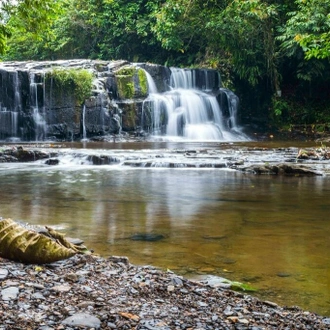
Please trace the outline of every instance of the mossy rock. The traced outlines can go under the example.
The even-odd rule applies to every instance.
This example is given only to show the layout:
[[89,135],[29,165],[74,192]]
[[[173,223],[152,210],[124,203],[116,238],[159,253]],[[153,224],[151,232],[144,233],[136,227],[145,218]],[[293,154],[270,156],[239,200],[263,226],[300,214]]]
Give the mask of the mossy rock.
[[46,84],[50,86],[50,89],[54,89],[53,94],[60,94],[60,97],[66,96],[67,97],[74,98],[75,105],[79,106],[83,104],[85,100],[91,96],[93,84],[94,76],[92,72],[88,70],[84,69],[68,68],[54,68],[46,73]]
[[133,66],[123,66],[119,70],[115,72],[115,77],[117,88],[117,95],[119,99],[145,98],[148,94],[148,90],[147,77],[145,72],[143,69]]

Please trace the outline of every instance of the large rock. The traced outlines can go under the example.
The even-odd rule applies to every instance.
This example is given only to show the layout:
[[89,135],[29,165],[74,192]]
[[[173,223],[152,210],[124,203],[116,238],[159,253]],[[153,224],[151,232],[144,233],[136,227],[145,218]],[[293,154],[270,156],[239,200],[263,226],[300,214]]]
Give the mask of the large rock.
[[[24,140],[43,140],[47,138],[70,140],[83,137],[108,134],[118,134],[122,128],[127,131],[133,131],[139,124],[142,101],[148,96],[148,87],[145,71],[136,65],[123,61],[113,61],[69,60],[67,61],[30,62],[4,62],[0,64],[0,139],[5,139],[11,137],[18,137]],[[57,84],[56,77],[56,72],[69,71],[73,69],[82,72],[90,73],[95,77],[88,97],[82,99],[82,95],[78,94],[75,84],[68,80]],[[123,102],[119,107],[118,102]]]
[[[27,62],[0,62],[0,139],[17,138],[30,141],[55,140],[71,140],[117,134],[124,132],[143,134],[151,133],[165,134],[167,125],[170,120],[168,111],[175,113],[180,110],[180,105],[173,101],[177,95],[170,95],[171,101],[158,101],[159,111],[154,109],[155,99],[150,96],[159,93],[167,93],[171,90],[189,88],[217,96],[217,101],[223,109],[223,114],[218,116],[213,114],[213,108],[205,111],[206,123],[215,122],[215,127],[223,127],[228,130],[236,126],[232,109],[232,104],[237,103],[231,92],[221,88],[221,80],[220,75],[216,70],[200,69],[184,69],[170,68],[159,65],[144,63],[130,63],[126,61],[73,60],[63,61]],[[183,118],[178,117],[178,130],[175,134],[182,136],[186,122]],[[174,109],[170,111],[164,103],[175,103]],[[189,80],[187,86],[180,84]],[[202,103],[207,102],[199,96]],[[218,123],[221,118],[223,125]]]
[[246,166],[236,167],[240,170],[244,172],[256,174],[278,175],[299,176],[315,176],[322,175],[322,173],[316,170],[310,166],[298,164],[280,163],[278,164],[254,164]]

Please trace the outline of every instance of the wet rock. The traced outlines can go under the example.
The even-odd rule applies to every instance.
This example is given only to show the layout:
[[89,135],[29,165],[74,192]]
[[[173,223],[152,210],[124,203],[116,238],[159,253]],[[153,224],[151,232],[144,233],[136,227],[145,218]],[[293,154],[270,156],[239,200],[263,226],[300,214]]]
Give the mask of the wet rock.
[[283,272],[281,272],[277,273],[277,276],[280,277],[290,277],[291,275],[291,274]]
[[315,176],[322,175],[322,173],[309,166],[302,165],[298,164],[297,165],[293,164],[281,163],[283,164],[255,164],[243,167],[237,168],[244,172],[258,174],[278,175],[301,176]]
[[47,165],[58,165],[59,163],[59,159],[52,158],[45,161],[46,166]]
[[157,241],[161,240],[165,238],[165,236],[161,234],[145,233],[138,233],[131,236],[130,239],[136,241]]
[[119,163],[119,159],[118,158],[105,155],[92,155],[88,157],[88,160],[94,165],[107,165],[115,163]]

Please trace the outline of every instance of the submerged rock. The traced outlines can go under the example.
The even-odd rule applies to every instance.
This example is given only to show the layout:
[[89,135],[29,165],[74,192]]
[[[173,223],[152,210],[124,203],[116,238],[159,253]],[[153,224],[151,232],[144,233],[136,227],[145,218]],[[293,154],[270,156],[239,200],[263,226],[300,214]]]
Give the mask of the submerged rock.
[[161,240],[165,238],[165,236],[161,234],[147,233],[138,233],[131,236],[130,239],[136,241],[157,241]]

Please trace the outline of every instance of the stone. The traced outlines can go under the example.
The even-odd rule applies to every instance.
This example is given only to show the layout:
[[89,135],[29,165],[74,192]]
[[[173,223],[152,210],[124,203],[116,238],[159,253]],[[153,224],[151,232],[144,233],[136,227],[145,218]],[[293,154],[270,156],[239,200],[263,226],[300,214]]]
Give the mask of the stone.
[[70,291],[71,290],[71,286],[69,285],[57,285],[53,287],[52,286],[51,290],[59,293],[65,293]]
[[85,313],[77,313],[63,320],[62,323],[64,325],[76,327],[85,327],[99,329],[101,325],[101,321],[96,317],[92,315]]
[[[253,330],[270,329],[312,329],[329,330],[330,319],[295,307],[281,307],[276,304],[266,302],[245,294],[240,294],[224,288],[212,287],[206,283],[185,279],[170,271],[164,272],[150,266],[133,266],[126,257],[112,257],[105,259],[96,256],[78,255],[57,263],[47,264],[37,271],[35,266],[25,265],[1,259],[1,268],[10,270],[7,279],[2,282],[0,305],[0,330],[11,329],[42,329],[46,330],[85,329],[134,329],[147,330],[198,329],[249,329]],[[86,285],[73,281],[69,285],[63,281],[70,274],[76,274],[80,277],[84,277]],[[173,291],[167,292],[168,286],[172,286]],[[139,286],[143,283],[148,283],[148,285]]]
[[18,296],[19,292],[19,288],[17,287],[9,287],[2,290],[1,291],[2,300],[7,301],[16,300]]
[[3,280],[7,278],[8,274],[9,273],[7,269],[0,268],[0,280]]

